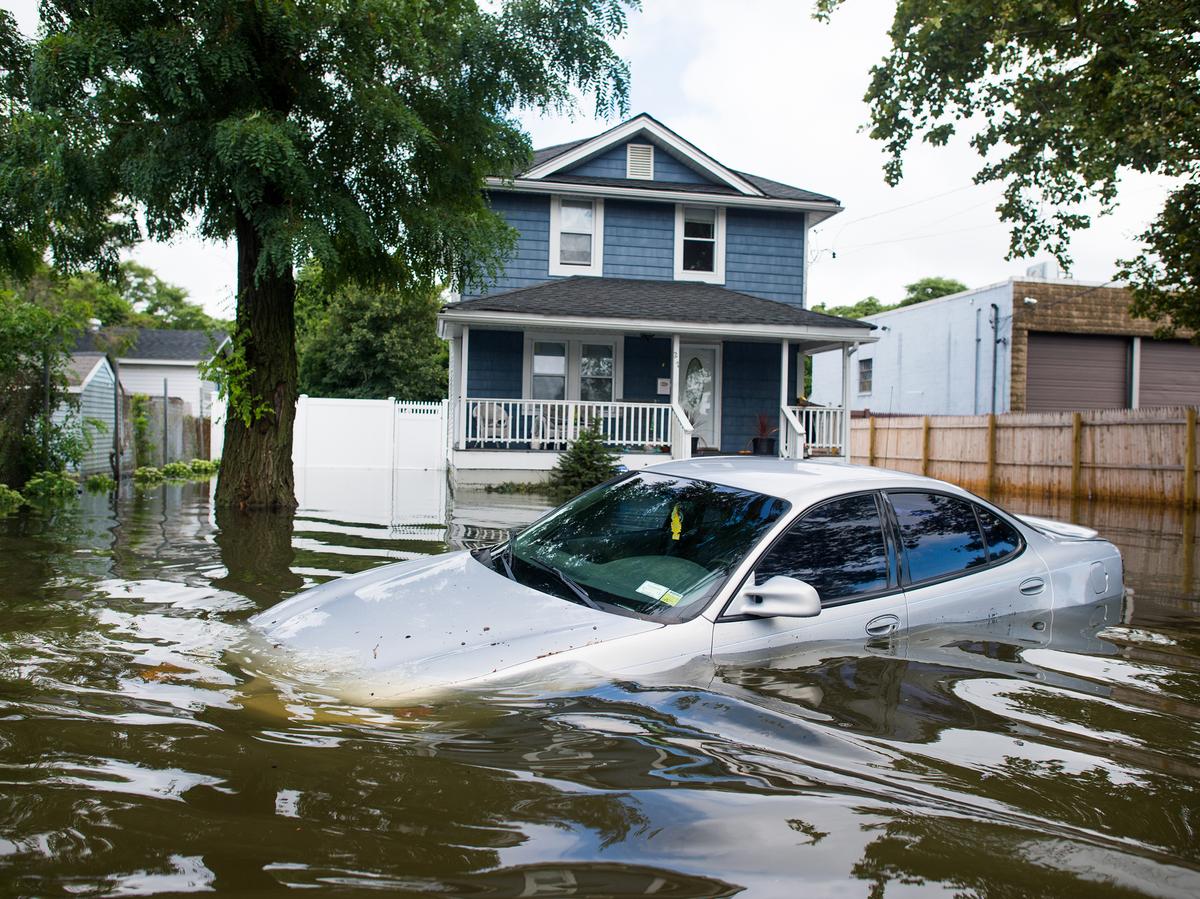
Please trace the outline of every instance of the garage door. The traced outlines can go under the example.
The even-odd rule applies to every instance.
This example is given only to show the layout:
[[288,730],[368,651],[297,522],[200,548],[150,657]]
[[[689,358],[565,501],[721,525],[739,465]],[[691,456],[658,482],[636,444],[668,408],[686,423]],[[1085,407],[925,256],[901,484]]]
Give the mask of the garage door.
[[1143,339],[1141,343],[1141,372],[1139,392],[1139,406],[1144,407],[1176,405],[1200,405],[1200,347],[1185,341],[1159,341]]
[[1130,343],[1129,338],[1030,332],[1028,342],[1027,390],[1026,410],[1031,412],[1046,411],[1070,411],[1092,409],[1125,408],[1129,406],[1129,361]]

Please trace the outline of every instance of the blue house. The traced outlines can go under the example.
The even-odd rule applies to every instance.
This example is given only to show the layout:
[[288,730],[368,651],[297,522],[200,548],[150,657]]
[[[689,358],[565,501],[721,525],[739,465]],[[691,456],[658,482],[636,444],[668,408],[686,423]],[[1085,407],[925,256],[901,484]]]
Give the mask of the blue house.
[[487,180],[489,202],[518,232],[516,247],[500,277],[490,283],[468,285],[440,312],[439,331],[450,344],[451,468],[456,483],[484,483],[547,472],[580,429],[594,424],[630,467],[697,454],[770,452],[792,457],[820,454],[845,457],[848,439],[845,393],[837,405],[818,407],[803,402],[804,356],[836,349],[845,355],[874,338],[871,325],[806,310],[808,229],[842,209],[831,197],[728,168],[653,118],[644,113],[596,136],[535,151],[531,167],[511,177]]

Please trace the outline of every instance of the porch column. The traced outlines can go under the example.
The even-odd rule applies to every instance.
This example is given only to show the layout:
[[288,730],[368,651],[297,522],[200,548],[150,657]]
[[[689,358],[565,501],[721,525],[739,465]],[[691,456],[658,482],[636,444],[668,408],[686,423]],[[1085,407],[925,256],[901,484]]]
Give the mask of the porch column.
[[841,457],[849,462],[850,456],[849,439],[850,429],[851,353],[858,348],[856,343],[852,346],[843,343],[842,352],[842,395],[841,399],[842,411],[841,434]]
[[459,384],[461,367],[460,358],[461,337],[451,337],[449,341],[448,380],[449,426],[450,443],[449,450],[458,449],[458,438],[459,430],[458,423],[461,389]]
[[791,441],[795,435],[791,434],[787,417],[784,410],[788,403],[788,361],[790,342],[786,339],[781,342],[781,372],[780,395],[780,407],[778,415],[778,446],[780,458],[794,458],[800,455],[790,445]]
[[462,329],[460,356],[459,390],[460,394],[456,414],[458,441],[459,448],[466,450],[467,415],[466,402],[468,394],[469,327],[469,325],[463,324]]

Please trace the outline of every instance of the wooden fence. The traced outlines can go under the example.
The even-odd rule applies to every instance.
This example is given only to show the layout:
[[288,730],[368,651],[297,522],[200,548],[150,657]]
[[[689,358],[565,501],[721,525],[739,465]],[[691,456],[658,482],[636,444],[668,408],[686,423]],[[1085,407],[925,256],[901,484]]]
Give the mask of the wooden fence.
[[850,445],[852,461],[923,474],[955,483],[979,493],[1076,498],[1096,498],[1178,504],[1191,509],[1197,501],[1197,409],[1168,407],[1148,409],[1050,413],[1019,413],[993,416],[871,417],[852,420]]

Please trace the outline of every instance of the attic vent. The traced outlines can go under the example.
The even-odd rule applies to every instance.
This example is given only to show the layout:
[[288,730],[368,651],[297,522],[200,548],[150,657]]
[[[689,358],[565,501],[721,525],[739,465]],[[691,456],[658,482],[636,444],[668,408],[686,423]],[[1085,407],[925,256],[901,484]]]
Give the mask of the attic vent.
[[654,180],[654,145],[629,143],[627,147],[627,168],[626,177],[629,179]]

